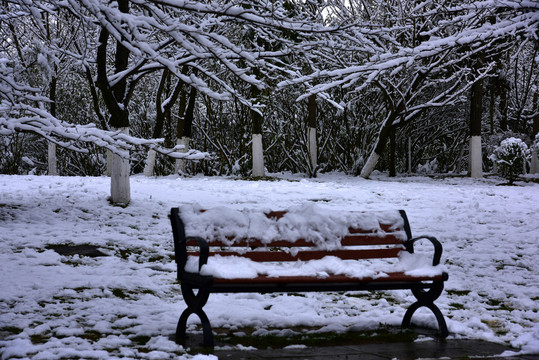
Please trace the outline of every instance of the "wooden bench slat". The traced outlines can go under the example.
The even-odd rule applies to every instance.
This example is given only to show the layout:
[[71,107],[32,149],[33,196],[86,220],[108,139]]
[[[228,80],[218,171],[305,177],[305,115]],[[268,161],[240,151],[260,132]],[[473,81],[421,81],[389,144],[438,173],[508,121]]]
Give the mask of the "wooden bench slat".
[[415,282],[422,281],[438,281],[445,280],[446,274],[442,274],[435,276],[415,276],[407,275],[402,272],[396,272],[394,273],[387,273],[388,276],[378,277],[374,278],[370,277],[360,278],[355,278],[344,275],[330,275],[326,277],[298,276],[287,276],[277,277],[259,276],[255,278],[238,278],[232,279],[214,278],[213,280],[214,284],[277,284],[300,283],[337,283],[360,282],[400,282],[411,281]]
[[[285,240],[275,240],[268,243],[263,242],[257,239],[229,239],[231,243],[225,243],[218,240],[214,240],[208,241],[208,245],[212,247],[316,247],[315,243],[303,239],[299,239],[293,242]],[[373,245],[388,245],[403,244],[405,241],[393,234],[387,234],[382,237],[377,235],[356,234],[345,236],[341,241],[341,246],[348,246]],[[197,246],[196,240],[188,239],[187,242],[187,246]]]
[[[337,250],[333,251],[313,250],[300,251],[295,255],[280,251],[253,251],[245,253],[240,253],[232,251],[214,251],[210,252],[209,256],[221,255],[222,256],[235,256],[247,258],[259,262],[280,262],[287,261],[287,262],[300,260],[304,261],[321,259],[326,256],[334,256],[346,260],[366,259],[389,258],[395,258],[404,249],[398,248],[389,248],[387,249],[374,249],[352,250]],[[188,252],[188,255],[195,256],[199,256],[199,252]]]
[[405,240],[402,239],[393,234],[386,234],[383,236],[373,235],[369,236],[365,235],[349,235],[345,237],[341,240],[341,245],[344,246],[369,245],[381,245],[400,244],[404,244]]

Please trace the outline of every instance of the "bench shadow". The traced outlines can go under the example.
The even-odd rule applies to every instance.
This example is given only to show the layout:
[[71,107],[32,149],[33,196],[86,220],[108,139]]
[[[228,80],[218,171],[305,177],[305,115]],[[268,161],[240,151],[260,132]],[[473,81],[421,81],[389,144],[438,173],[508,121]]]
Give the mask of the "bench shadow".
[[[227,351],[231,349],[252,350],[275,350],[291,348],[336,347],[344,347],[356,345],[371,344],[413,343],[420,338],[437,338],[437,331],[433,329],[416,328],[404,329],[397,327],[386,326],[371,330],[351,330],[344,332],[334,332],[320,331],[320,327],[309,327],[273,328],[261,331],[255,328],[245,327],[232,330],[220,328],[213,329],[215,345],[214,349],[204,347],[202,328],[198,326],[194,329],[190,329],[186,339],[177,343],[185,347],[190,352],[218,354],[222,351]],[[168,339],[175,342],[175,334],[171,334]],[[435,341],[444,341],[442,338]]]

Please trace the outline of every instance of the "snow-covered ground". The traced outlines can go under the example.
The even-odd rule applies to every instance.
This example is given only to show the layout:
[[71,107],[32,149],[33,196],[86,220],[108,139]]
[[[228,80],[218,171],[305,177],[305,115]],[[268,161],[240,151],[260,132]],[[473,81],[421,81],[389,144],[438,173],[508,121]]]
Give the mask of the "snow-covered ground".
[[[237,209],[252,208],[282,209],[313,202],[329,211],[406,209],[414,235],[435,235],[444,245],[443,261],[449,273],[446,289],[437,303],[446,317],[451,337],[479,339],[512,345],[516,352],[539,355],[539,184],[518,182],[518,186],[496,186],[502,180],[492,179],[403,177],[391,179],[379,174],[372,181],[336,174],[322,174],[316,180],[282,175],[283,181],[244,181],[218,177],[131,177],[132,202],[126,209],[108,204],[110,180],[103,177],[0,176],[0,355],[2,359],[23,358],[41,359],[80,358],[137,358],[162,359],[192,356],[169,339],[184,305],[175,277],[175,265],[170,259],[173,249],[168,214],[172,206],[197,203],[203,207],[226,206]],[[320,328],[316,331],[344,331],[349,328],[375,330],[382,325],[399,326],[406,307],[415,300],[409,291],[391,291],[384,297],[349,296],[345,294],[309,293],[304,295],[212,294],[205,308],[214,328],[254,327],[261,335],[275,328],[285,329],[294,326]],[[55,244],[95,244],[110,257],[61,256],[49,247]],[[427,311],[419,311],[413,318],[420,324],[435,327],[435,318]],[[192,317],[191,327],[195,327],[196,317]],[[207,354],[195,358],[213,358]]]

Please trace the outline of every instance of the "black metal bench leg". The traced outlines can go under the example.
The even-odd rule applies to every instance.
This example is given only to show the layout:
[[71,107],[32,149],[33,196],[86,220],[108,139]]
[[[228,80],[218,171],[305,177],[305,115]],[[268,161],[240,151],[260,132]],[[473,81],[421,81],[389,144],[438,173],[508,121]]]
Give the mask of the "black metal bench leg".
[[182,313],[178,321],[176,329],[176,342],[181,343],[183,342],[186,337],[186,323],[189,316],[193,313],[193,309],[189,308],[186,308]]
[[446,322],[439,308],[434,304],[429,304],[428,307],[434,314],[438,322],[440,335],[441,338],[445,338],[449,335]]
[[446,323],[444,318],[441,312],[437,306],[433,303],[429,304],[419,302],[415,302],[417,303],[412,304],[408,310],[407,310],[403,319],[401,327],[404,328],[410,328],[411,324],[411,320],[412,316],[417,309],[423,306],[429,308],[434,314],[437,320],[439,328],[440,337],[445,339],[448,335],[448,331]]
[[405,313],[401,326],[403,328],[409,328],[411,324],[411,319],[416,310],[422,307],[426,307],[431,310],[437,319],[439,330],[439,334],[441,338],[446,338],[449,334],[445,320],[439,308],[433,303],[440,295],[443,289],[443,282],[435,282],[428,291],[421,289],[411,289],[418,301],[411,305]]
[[188,307],[184,310],[179,319],[176,330],[176,342],[183,343],[186,337],[186,323],[190,315],[195,314],[198,316],[201,321],[203,332],[203,347],[213,347],[214,345],[212,330],[209,320],[202,308],[206,303],[210,293],[204,289],[199,289],[198,293],[195,295],[192,288],[187,286],[181,285],[182,293],[185,301]]
[[203,347],[214,347],[213,335],[211,325],[207,316],[203,310],[201,309],[186,308],[182,314],[179,319],[176,330],[176,341],[183,344],[186,337],[186,323],[189,316],[194,313],[200,318],[202,324],[203,332]]

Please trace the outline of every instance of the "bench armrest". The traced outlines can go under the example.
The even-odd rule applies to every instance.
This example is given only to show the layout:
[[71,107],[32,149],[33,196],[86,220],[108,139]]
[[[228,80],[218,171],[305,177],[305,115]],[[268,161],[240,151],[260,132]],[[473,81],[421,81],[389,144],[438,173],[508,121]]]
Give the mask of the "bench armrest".
[[408,240],[404,243],[404,247],[405,245],[407,251],[411,253],[414,253],[414,243],[419,240],[426,239],[430,241],[433,244],[434,248],[433,262],[433,266],[439,265],[442,253],[443,250],[442,245],[435,237],[429,236],[420,236]]
[[187,240],[192,240],[196,241],[198,246],[199,246],[199,254],[200,252],[199,261],[199,273],[203,265],[207,264],[207,262],[209,255],[209,246],[206,240],[200,237],[188,237]]

